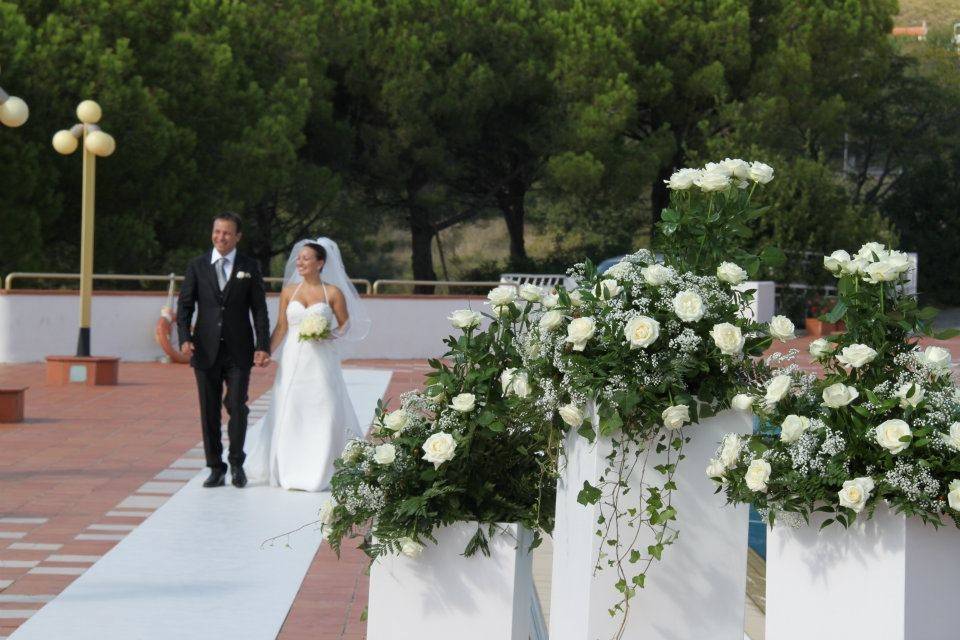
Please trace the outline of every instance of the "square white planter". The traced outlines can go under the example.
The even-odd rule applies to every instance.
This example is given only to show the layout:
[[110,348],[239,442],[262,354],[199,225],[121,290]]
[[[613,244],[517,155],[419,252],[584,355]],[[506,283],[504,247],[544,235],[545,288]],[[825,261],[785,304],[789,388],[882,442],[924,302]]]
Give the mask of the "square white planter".
[[808,640],[812,638],[873,638],[879,640],[955,640],[960,637],[960,607],[956,601],[960,589],[960,532],[951,523],[936,530],[915,519],[909,519],[880,507],[871,521],[857,522],[846,530],[835,524],[819,532],[819,526],[826,516],[811,518],[811,525],[796,529],[781,524],[768,531],[766,572],[766,637],[778,640]]
[[379,557],[371,567],[367,633],[368,640],[395,640],[435,638],[456,638],[460,640],[529,640],[531,624],[531,599],[533,595],[532,558],[528,550],[533,537],[530,531],[516,524],[503,524],[500,531],[489,541],[490,557],[478,552],[469,558],[461,555],[477,528],[477,522],[461,522],[434,531],[438,545],[426,541],[423,553],[417,558],[390,555]]
[[[674,479],[678,487],[672,502],[678,511],[679,538],[664,551],[662,562],[654,562],[644,588],[631,600],[629,616],[623,638],[633,640],[743,640],[748,522],[748,507],[724,506],[723,496],[714,494],[716,484],[705,475],[706,466],[726,432],[751,433],[753,417],[729,410],[696,425],[686,426],[683,431],[692,437]],[[612,447],[609,438],[600,438],[592,445],[572,431],[566,442],[566,466],[558,486],[550,618],[550,640],[604,640],[614,637],[623,616],[611,617],[607,611],[618,601],[615,569],[607,567],[594,574],[602,539],[596,535],[599,506],[578,504],[577,496],[585,480],[596,486]],[[653,537],[641,536],[636,547],[644,554]],[[652,453],[647,473],[656,475],[657,456]],[[630,478],[631,487],[638,487],[638,478]]]

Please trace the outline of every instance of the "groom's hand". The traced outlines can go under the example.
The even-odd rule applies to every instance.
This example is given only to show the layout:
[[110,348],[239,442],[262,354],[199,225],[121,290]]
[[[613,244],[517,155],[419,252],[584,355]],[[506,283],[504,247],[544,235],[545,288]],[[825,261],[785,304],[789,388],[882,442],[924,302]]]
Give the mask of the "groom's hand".
[[261,367],[266,367],[270,362],[270,356],[268,352],[264,351],[255,351],[254,356],[254,365]]
[[181,351],[184,355],[192,357],[194,353],[194,346],[192,342],[186,341],[181,344]]

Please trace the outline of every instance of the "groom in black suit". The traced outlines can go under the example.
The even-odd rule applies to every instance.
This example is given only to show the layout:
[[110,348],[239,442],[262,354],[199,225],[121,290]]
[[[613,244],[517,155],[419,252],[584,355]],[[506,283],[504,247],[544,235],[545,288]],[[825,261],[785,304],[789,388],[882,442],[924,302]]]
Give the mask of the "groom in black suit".
[[[213,248],[189,263],[179,297],[177,320],[181,351],[191,357],[199,392],[204,447],[207,465],[212,469],[204,487],[224,486],[227,468],[223,461],[223,445],[221,441],[221,408],[225,403],[229,418],[229,460],[232,473],[232,484],[238,488],[246,485],[247,481],[243,468],[248,409],[246,405],[250,372],[253,365],[266,366],[270,360],[269,323],[264,284],[257,261],[237,252],[236,247],[241,237],[241,219],[234,213],[221,213],[214,218],[212,236]],[[195,308],[198,312],[195,327],[190,328]],[[252,313],[253,330],[249,321]]]

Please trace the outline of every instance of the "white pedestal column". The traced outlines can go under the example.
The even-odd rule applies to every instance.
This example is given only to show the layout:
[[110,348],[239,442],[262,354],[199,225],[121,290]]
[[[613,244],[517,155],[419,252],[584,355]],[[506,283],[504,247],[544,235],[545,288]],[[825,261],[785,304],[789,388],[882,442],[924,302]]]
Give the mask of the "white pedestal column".
[[960,609],[956,596],[960,591],[960,532],[951,523],[936,530],[915,519],[908,519],[881,507],[871,521],[856,523],[846,530],[835,525],[818,532],[823,515],[811,519],[811,525],[796,529],[779,525],[768,531],[767,550],[766,637],[778,640],[808,640],[812,638],[873,638],[885,640],[956,640],[960,635]]
[[382,556],[373,563],[371,570],[367,634],[368,640],[422,640],[426,638],[456,638],[460,640],[529,640],[533,591],[532,559],[528,549],[533,537],[529,531],[515,524],[500,525],[506,530],[490,539],[490,557],[479,552],[467,558],[461,555],[477,528],[477,522],[462,522],[434,531],[438,545],[427,542],[423,553],[417,558],[402,556]]
[[[665,550],[662,562],[654,562],[644,587],[632,600],[624,638],[632,640],[743,640],[748,524],[748,507],[725,506],[722,496],[714,494],[715,485],[703,472],[725,433],[751,433],[753,417],[738,412],[726,411],[683,430],[692,437],[674,479],[678,487],[671,501],[678,511],[679,538]],[[596,534],[599,505],[581,506],[576,500],[585,480],[596,486],[612,447],[609,438],[601,438],[592,445],[571,431],[566,444],[567,464],[558,486],[556,523],[553,539],[554,547],[550,631],[550,640],[604,640],[615,636],[622,617],[611,618],[608,611],[619,599],[614,584],[618,578],[613,567],[594,573],[602,541]],[[642,535],[636,547],[644,553],[653,540]],[[657,456],[653,454],[646,473],[656,475]],[[638,486],[638,478],[631,478],[631,486]]]

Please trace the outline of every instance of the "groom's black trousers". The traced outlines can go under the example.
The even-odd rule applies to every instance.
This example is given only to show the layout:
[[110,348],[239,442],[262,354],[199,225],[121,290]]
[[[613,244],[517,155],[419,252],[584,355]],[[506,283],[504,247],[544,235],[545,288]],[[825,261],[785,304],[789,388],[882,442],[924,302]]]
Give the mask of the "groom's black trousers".
[[[221,409],[225,405],[229,417],[228,433],[229,439],[229,450],[228,459],[231,466],[241,466],[245,460],[244,443],[247,426],[248,409],[246,404],[251,367],[247,366],[238,366],[225,346],[221,344],[213,366],[207,369],[194,369],[197,381],[199,394],[204,447],[207,467],[225,469],[223,461],[223,447],[221,435]],[[226,395],[224,398],[224,385],[226,385]]]

